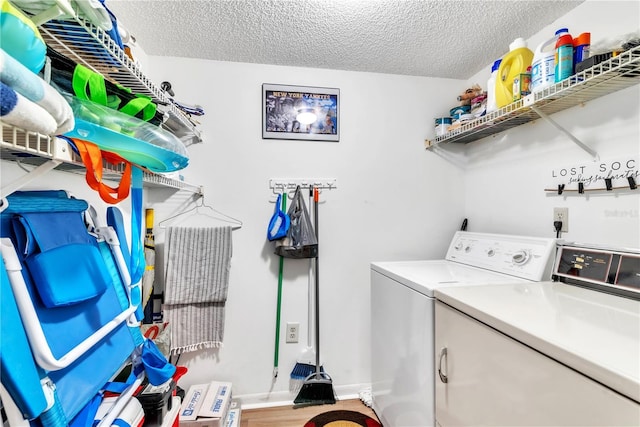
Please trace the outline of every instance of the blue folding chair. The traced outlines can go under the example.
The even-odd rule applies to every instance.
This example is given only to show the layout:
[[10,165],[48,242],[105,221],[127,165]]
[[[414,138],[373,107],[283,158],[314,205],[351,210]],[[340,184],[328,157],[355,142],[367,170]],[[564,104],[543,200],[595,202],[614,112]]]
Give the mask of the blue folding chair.
[[[131,356],[140,338],[134,333],[139,331],[126,323],[138,307],[126,300],[125,286],[98,237],[89,233],[83,216],[89,205],[85,201],[68,198],[65,192],[18,192],[7,198],[8,203],[0,215],[0,232],[3,263],[8,280],[3,280],[2,307],[2,325],[13,325],[2,330],[2,343],[0,354],[3,369],[2,382],[27,419],[39,417],[45,427],[66,426],[85,407]],[[11,302],[5,282],[10,284],[17,310],[4,312]],[[43,384],[52,384],[57,398],[47,400],[47,390]],[[18,367],[13,352],[19,352],[27,367]],[[52,408],[57,416],[47,418]]]

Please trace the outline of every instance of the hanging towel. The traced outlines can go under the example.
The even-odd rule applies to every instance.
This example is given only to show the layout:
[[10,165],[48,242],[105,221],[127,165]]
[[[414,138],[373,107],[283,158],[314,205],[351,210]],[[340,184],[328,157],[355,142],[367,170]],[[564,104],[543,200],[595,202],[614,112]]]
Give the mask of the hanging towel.
[[228,289],[230,265],[232,250],[232,226],[199,228],[181,227],[168,227],[165,239],[165,296],[164,313],[171,327],[171,354],[178,354],[205,348],[214,348],[222,345],[224,330],[224,312]]

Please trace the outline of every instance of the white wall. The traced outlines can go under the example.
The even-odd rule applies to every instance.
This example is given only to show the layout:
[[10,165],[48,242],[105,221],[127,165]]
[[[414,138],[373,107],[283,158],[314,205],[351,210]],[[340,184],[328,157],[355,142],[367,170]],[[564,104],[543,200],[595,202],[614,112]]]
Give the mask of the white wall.
[[[640,248],[640,222],[639,217],[640,197],[637,191],[597,192],[580,195],[567,192],[560,196],[542,191],[547,188],[554,188],[564,180],[553,178],[563,169],[586,167],[603,164],[609,169],[612,161],[636,160],[631,163],[636,174],[640,167],[637,160],[640,152],[640,89],[638,85],[556,114],[551,117],[600,155],[598,162],[544,120],[539,120],[504,133],[466,145],[462,158],[469,163],[465,175],[465,212],[472,230],[516,234],[553,236],[552,217],[553,207],[569,207],[569,230],[561,236],[570,241]],[[573,36],[590,30],[592,44],[624,34],[640,31],[640,2],[605,2],[587,1],[531,38],[528,43],[532,49],[552,35],[557,28],[568,27]],[[489,75],[488,70],[471,78],[469,82],[485,82]],[[586,188],[604,188],[604,182],[599,181]],[[627,185],[626,180],[614,180],[614,187]],[[570,184],[566,188],[577,188],[577,184]]]
[[[306,311],[307,261],[285,260],[282,325],[289,321],[301,322],[300,344],[281,344],[279,380],[272,384],[273,349],[278,261],[266,239],[266,227],[273,210],[273,196],[268,187],[269,178],[337,178],[338,190],[324,191],[320,208],[322,359],[339,393],[349,393],[370,382],[369,261],[442,257],[452,233],[466,216],[471,230],[552,236],[551,213],[554,206],[569,206],[570,223],[569,239],[639,247],[638,194],[623,193],[560,197],[547,194],[542,190],[552,184],[551,171],[592,161],[589,156],[541,120],[500,135],[463,146],[450,147],[469,165],[465,171],[423,147],[423,139],[432,133],[433,119],[448,111],[467,82],[448,80],[171,58],[149,57],[147,72],[154,82],[171,81],[178,101],[201,104],[207,112],[201,120],[206,142],[190,147],[191,165],[183,173],[187,181],[205,186],[206,203],[243,221],[243,228],[235,232],[224,347],[218,352],[208,351],[186,354],[179,361],[191,369],[181,383],[182,387],[214,379],[233,381],[235,394],[250,402],[271,402],[292,399],[287,390],[289,374],[306,342]],[[261,140],[261,83],[277,83],[341,88],[341,139],[340,143]],[[639,155],[638,86],[552,116],[601,154],[602,159]],[[590,30],[615,34],[638,29],[638,2],[587,2],[546,29],[546,34],[563,24],[576,33]],[[155,188],[147,193],[148,206],[156,208],[157,222],[180,211],[189,201],[189,193]],[[97,202],[80,177],[54,171],[28,188],[65,188]],[[8,181],[23,173],[13,164],[2,162],[2,179]],[[487,81],[488,73],[468,79],[470,83]],[[163,230],[156,227],[160,255]],[[197,219],[190,217],[184,221],[197,224]],[[541,40],[547,37],[539,34],[531,40]]]
[[[422,141],[432,130],[433,117],[448,106],[461,86],[459,81],[174,58],[150,57],[153,81],[170,80],[180,102],[201,104],[206,112],[201,125],[206,137],[203,144],[190,146],[191,164],[184,174],[187,181],[205,185],[205,202],[219,211],[243,220],[243,228],[234,232],[232,268],[226,316],[225,344],[219,352],[207,351],[185,354],[179,360],[190,368],[182,386],[215,378],[233,381],[235,394],[253,402],[289,400],[289,375],[306,343],[308,260],[285,260],[283,289],[280,370],[276,383],[272,384],[278,258],[273,253],[273,244],[266,240],[266,228],[273,211],[275,198],[268,186],[269,178],[337,178],[338,189],[321,193],[320,220],[321,358],[339,393],[357,393],[360,384],[370,383],[369,268],[370,261],[442,257],[453,231],[460,226],[464,198],[461,171],[439,157],[426,154]],[[265,140],[261,139],[261,83],[273,83],[340,88],[340,142]],[[174,195],[167,200],[155,193],[158,220],[185,202]],[[284,323],[301,322],[300,344],[284,344]]]

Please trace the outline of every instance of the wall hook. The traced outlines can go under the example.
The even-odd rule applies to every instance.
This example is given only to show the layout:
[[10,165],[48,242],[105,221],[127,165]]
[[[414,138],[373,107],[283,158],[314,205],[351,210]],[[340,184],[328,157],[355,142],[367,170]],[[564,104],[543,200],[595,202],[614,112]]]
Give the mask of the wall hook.
[[610,178],[605,178],[604,182],[605,180],[606,191],[612,191],[612,179]]

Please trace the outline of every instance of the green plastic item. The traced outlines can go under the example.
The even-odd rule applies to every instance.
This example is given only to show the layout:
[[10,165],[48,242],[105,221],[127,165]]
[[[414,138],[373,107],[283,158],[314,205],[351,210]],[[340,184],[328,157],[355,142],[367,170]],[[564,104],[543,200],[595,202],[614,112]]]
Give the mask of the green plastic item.
[[[276,379],[278,375],[279,353],[280,325],[280,315],[281,309],[282,289],[283,278],[284,264],[284,257],[280,256],[279,265],[278,285],[277,296],[277,308],[276,319],[275,338],[274,361],[273,377]],[[286,212],[286,205],[287,195],[285,191],[282,196],[282,211]]]

